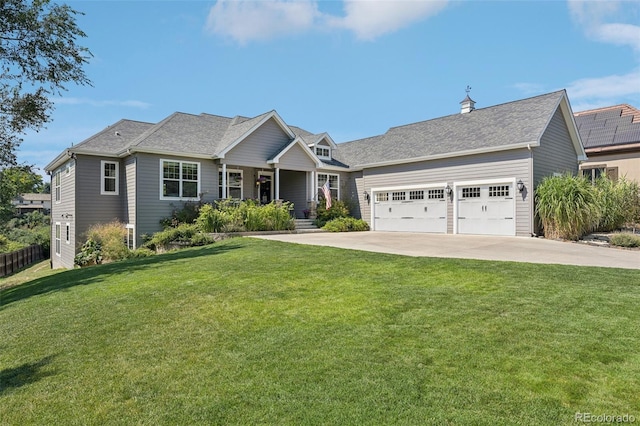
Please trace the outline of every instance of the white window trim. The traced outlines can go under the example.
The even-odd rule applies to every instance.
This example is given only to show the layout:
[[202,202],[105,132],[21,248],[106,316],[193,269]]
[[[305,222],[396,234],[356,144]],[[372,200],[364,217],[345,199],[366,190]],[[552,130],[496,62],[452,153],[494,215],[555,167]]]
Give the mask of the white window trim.
[[61,233],[62,231],[60,222],[55,222],[54,233],[54,249],[56,256],[60,257],[61,255]]
[[55,204],[60,204],[61,202],[61,174],[62,174],[61,170],[57,170],[54,174],[53,179],[53,194]]
[[66,244],[70,244],[70,224],[68,221],[65,225],[65,240]]
[[[115,161],[111,161],[101,160],[101,195],[119,195],[119,162]],[[104,168],[105,164],[115,164],[115,191],[105,191],[105,177],[106,179],[105,172]]]
[[[316,145],[314,148],[314,152],[318,158],[322,159],[331,160],[331,147],[323,145]],[[320,149],[327,150],[328,154],[329,155],[323,155],[319,153],[318,154],[318,149]]]
[[199,196],[193,197],[171,197],[163,195],[163,183],[164,179],[163,172],[163,162],[175,162],[179,163],[180,167],[179,189],[179,193],[182,194],[182,187],[183,183],[182,174],[182,166],[184,163],[193,164],[197,165],[198,170],[197,189],[197,194],[201,194],[201,190],[202,170],[200,162],[184,160],[171,159],[161,158],[159,164],[159,200],[176,201],[199,201]]
[[318,196],[322,191],[322,189],[321,189],[325,182],[320,183],[320,175],[326,175],[327,179],[331,176],[336,176],[337,178],[337,187],[332,187],[329,189],[336,189],[337,195],[336,200],[341,200],[340,187],[340,174],[330,173],[318,172],[316,176],[316,185],[317,185],[316,189],[318,193]]
[[[242,169],[236,169],[226,168],[226,179],[224,180],[226,183],[226,191],[224,191],[228,200],[229,198],[229,188],[238,188],[235,186],[229,186],[230,181],[229,176],[230,173],[240,173],[241,178],[240,191],[240,200],[244,200],[244,175]],[[220,189],[223,185],[223,181],[221,179],[218,183],[218,194],[220,193]],[[224,173],[222,168],[219,168],[218,172],[219,172],[218,176],[223,173]]]
[[136,248],[135,226],[136,225],[130,224],[126,224],[125,229],[126,227],[127,233],[127,246],[129,249],[129,235],[130,229],[133,230],[133,241],[131,245],[131,249],[135,250]]

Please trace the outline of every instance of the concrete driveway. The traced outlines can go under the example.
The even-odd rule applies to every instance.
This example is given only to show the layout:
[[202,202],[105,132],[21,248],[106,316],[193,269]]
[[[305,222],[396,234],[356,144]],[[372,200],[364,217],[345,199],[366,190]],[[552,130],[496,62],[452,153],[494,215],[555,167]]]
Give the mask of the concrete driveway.
[[611,267],[631,269],[640,269],[640,251],[591,246],[578,243],[547,240],[538,238],[462,235],[450,235],[415,233],[370,231],[369,232],[335,233],[316,233],[284,234],[257,236],[259,238],[303,244],[338,247],[342,248],[423,257],[435,257],[509,261],[552,264]]

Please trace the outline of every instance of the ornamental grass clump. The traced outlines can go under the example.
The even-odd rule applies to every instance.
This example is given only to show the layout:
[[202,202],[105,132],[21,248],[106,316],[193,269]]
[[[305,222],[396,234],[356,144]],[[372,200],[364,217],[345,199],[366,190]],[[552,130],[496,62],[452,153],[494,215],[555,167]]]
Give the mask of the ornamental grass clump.
[[626,224],[632,225],[640,220],[640,190],[638,184],[632,181],[628,181],[624,177],[614,181],[604,176],[602,176],[596,180],[595,186],[601,214],[596,230],[606,232],[614,231],[621,228]]
[[129,250],[126,244],[127,230],[124,223],[115,221],[103,224],[97,224],[90,227],[86,234],[88,240],[97,243],[91,247],[99,247],[100,252],[98,256],[101,257],[101,262],[95,262],[97,263],[115,261],[126,259],[129,255]]
[[544,229],[544,233],[547,238],[558,238],[572,240],[576,240],[595,229],[601,218],[601,212],[595,187],[585,178],[565,174],[561,176],[550,176],[543,179],[536,189],[536,210]]

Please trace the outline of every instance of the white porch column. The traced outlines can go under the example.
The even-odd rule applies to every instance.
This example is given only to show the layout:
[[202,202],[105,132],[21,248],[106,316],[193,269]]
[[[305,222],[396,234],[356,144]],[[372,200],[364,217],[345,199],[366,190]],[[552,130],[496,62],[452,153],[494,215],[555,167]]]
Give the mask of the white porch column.
[[275,168],[275,198],[276,200],[280,200],[280,168]]
[[312,200],[316,202],[318,201],[317,187],[316,182],[316,173],[317,172],[313,171],[311,173],[311,184],[312,196]]
[[222,188],[222,192],[221,196],[222,200],[227,198],[227,172],[226,163],[223,163],[222,166],[222,184],[221,182]]

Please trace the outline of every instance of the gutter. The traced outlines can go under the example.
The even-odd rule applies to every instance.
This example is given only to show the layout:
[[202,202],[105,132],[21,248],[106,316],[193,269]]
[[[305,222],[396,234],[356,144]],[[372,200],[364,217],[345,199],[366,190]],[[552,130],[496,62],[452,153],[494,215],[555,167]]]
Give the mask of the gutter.
[[394,160],[372,163],[359,164],[350,168],[349,171],[360,171],[366,168],[370,168],[388,166],[392,165],[412,163],[428,161],[473,155],[526,148],[529,149],[540,145],[538,140],[526,142],[498,147],[488,147],[471,150],[461,151],[450,153],[446,153],[420,157],[405,159]]

